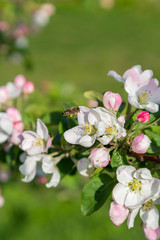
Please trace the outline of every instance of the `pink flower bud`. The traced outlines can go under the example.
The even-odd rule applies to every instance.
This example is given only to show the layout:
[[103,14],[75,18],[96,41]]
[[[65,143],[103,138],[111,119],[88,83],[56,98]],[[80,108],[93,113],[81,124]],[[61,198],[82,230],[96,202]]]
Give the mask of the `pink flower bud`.
[[148,122],[150,118],[150,115],[147,111],[143,111],[139,113],[137,117],[137,120],[142,123]]
[[9,28],[9,24],[5,21],[0,21],[0,31],[3,32],[8,30]]
[[90,99],[88,99],[88,103],[89,107],[97,107],[98,106],[98,102],[94,100]]
[[96,168],[103,167],[107,166],[110,160],[110,156],[108,150],[107,152],[106,148],[94,148],[91,152],[89,156],[89,158],[94,166]]
[[30,81],[27,81],[24,85],[23,90],[24,94],[29,95],[27,94],[31,94],[34,90],[34,83]]
[[110,207],[109,214],[111,220],[114,225],[119,226],[125,221],[128,216],[129,212],[129,209],[125,208],[125,206],[120,205],[115,202],[112,202]]
[[14,82],[15,86],[19,89],[22,89],[23,88],[26,81],[26,78],[22,75],[17,75],[14,80]]
[[108,109],[109,110],[114,111],[118,111],[119,108],[122,102],[122,100],[121,96],[117,93],[113,93],[109,91],[105,93],[103,99],[103,103],[104,107]]
[[160,236],[160,227],[159,227],[156,229],[147,229],[145,225],[144,226],[144,231],[145,237],[149,240],[157,240]]
[[141,154],[146,152],[147,151],[149,147],[151,142],[147,135],[144,135],[142,132],[140,135],[136,136],[133,140],[132,145],[131,147],[134,152],[139,153]]
[[22,120],[22,118],[20,113],[16,108],[10,107],[12,108],[8,108],[6,111],[7,114],[13,122],[18,122]]
[[23,122],[19,121],[13,123],[13,128],[21,132],[23,132],[24,128],[24,126]]
[[3,103],[7,101],[9,94],[7,89],[4,85],[3,87],[0,87],[0,103]]
[[125,123],[125,116],[123,115],[119,117],[118,120],[121,124],[123,127]]

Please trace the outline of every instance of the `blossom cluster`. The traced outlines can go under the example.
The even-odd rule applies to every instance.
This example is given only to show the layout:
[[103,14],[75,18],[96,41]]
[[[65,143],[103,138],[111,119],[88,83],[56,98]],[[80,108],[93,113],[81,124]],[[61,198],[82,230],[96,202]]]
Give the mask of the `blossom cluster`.
[[[30,182],[36,177],[38,183],[45,184],[47,188],[56,187],[59,183],[61,178],[68,174],[74,175],[77,171],[82,175],[89,178],[82,192],[82,212],[86,215],[96,211],[98,207],[103,205],[105,196],[108,198],[112,192],[112,200],[109,213],[111,221],[118,227],[127,219],[128,228],[133,228],[135,217],[139,214],[142,221],[145,235],[149,240],[155,240],[160,237],[159,214],[157,207],[160,201],[160,180],[158,179],[160,158],[159,133],[158,123],[160,119],[159,109],[160,99],[160,90],[157,79],[153,78],[153,72],[150,70],[141,71],[141,66],[136,65],[124,73],[122,77],[114,71],[110,71],[109,75],[113,77],[120,82],[124,83],[124,88],[128,95],[128,103],[126,108],[122,109],[122,98],[119,93],[114,93],[110,91],[105,92],[104,95],[92,91],[85,95],[90,101],[91,107],[82,106],[69,108],[59,115],[52,112],[49,119],[55,119],[54,123],[50,122],[46,122],[38,117],[35,131],[34,124],[25,130],[21,111],[10,105],[14,98],[24,97],[33,92],[34,86],[32,82],[27,82],[23,75],[19,75],[14,79],[14,83],[10,83],[0,88],[1,106],[5,111],[0,113],[0,142],[7,153],[12,145],[18,145],[20,151],[18,155],[21,164],[19,167],[20,173],[25,176],[21,181]],[[49,182],[47,174],[52,175]],[[50,130],[53,132],[50,137]],[[52,135],[55,141],[52,141]],[[96,198],[97,194],[101,196]]]

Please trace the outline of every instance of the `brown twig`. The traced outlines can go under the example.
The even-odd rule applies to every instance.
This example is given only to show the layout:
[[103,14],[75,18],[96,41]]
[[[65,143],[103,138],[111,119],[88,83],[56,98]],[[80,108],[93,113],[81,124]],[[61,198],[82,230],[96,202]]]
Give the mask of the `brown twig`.
[[142,161],[148,161],[155,162],[160,164],[160,155],[156,155],[152,156],[153,155],[140,154],[130,151],[128,151],[127,154],[128,156],[132,156],[133,157],[138,158]]

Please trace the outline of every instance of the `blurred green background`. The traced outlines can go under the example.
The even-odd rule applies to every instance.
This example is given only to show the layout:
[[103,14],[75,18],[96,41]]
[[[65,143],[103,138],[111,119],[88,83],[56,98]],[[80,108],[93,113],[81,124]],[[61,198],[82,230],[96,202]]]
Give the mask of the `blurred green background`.
[[[83,91],[94,89],[102,92],[109,91],[118,92],[126,99],[122,85],[106,75],[109,70],[115,70],[121,74],[127,69],[137,64],[141,64],[143,69],[153,69],[155,78],[159,78],[160,72],[160,4],[159,0],[115,0],[113,8],[108,10],[101,8],[98,4],[98,0],[58,0],[56,1],[49,1],[54,3],[57,9],[55,16],[53,16],[49,25],[38,35],[30,39],[30,47],[34,65],[32,70],[28,71],[22,66],[17,65],[13,65],[6,59],[0,59],[0,78],[1,84],[12,81],[17,74],[24,74],[28,80],[33,80],[41,93],[33,95],[32,100],[35,101],[40,98],[39,102],[45,102],[48,96],[52,96],[50,105],[55,108],[64,101],[66,100],[66,96],[76,104],[83,102]],[[2,189],[6,202],[5,206],[0,211],[0,239],[7,240],[26,240],[30,239],[39,240],[45,239],[46,240],[54,239],[77,240],[106,239],[110,240],[123,239],[144,239],[143,233],[140,224],[140,220],[136,221],[136,229],[127,230],[126,223],[119,227],[115,227],[110,221],[108,215],[109,204],[106,203],[104,207],[90,217],[83,217],[80,210],[80,193],[84,183],[83,178],[79,177],[73,179],[70,177],[65,178],[57,189],[47,189],[43,186],[22,183],[19,176],[17,180],[2,185]],[[59,98],[58,104],[54,105],[54,98]]]

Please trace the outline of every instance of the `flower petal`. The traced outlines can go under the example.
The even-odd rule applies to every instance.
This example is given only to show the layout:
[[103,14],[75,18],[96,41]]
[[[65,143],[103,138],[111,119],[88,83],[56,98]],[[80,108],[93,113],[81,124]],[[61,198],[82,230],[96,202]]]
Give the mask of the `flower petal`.
[[39,135],[41,139],[45,139],[47,142],[48,136],[48,130],[45,124],[39,119],[37,119],[37,127],[36,131],[38,135]]
[[123,165],[123,166],[118,167],[116,173],[117,179],[120,183],[128,185],[129,182],[133,180],[133,173],[137,170],[132,166]]
[[128,219],[127,224],[129,229],[133,227],[134,227],[134,222],[136,215],[137,217],[138,212],[141,207],[141,205],[138,206],[138,207],[132,210],[131,211],[128,216]]
[[142,220],[146,226],[147,229],[157,229],[159,226],[159,213],[157,208],[156,207],[152,207],[149,211],[148,207],[146,210],[143,210],[143,207],[140,211],[140,216]]
[[128,191],[128,187],[127,187],[120,183],[119,183],[117,184],[116,184],[113,190],[112,195],[113,198],[115,202],[121,205],[124,205],[125,201]]
[[108,76],[111,76],[116,80],[120,82],[124,83],[125,80],[118,74],[114,71],[112,70],[108,72]]
[[49,183],[46,184],[47,189],[48,188],[53,187],[55,187],[59,184],[60,180],[60,172],[59,174],[58,170],[54,169],[52,177]]

